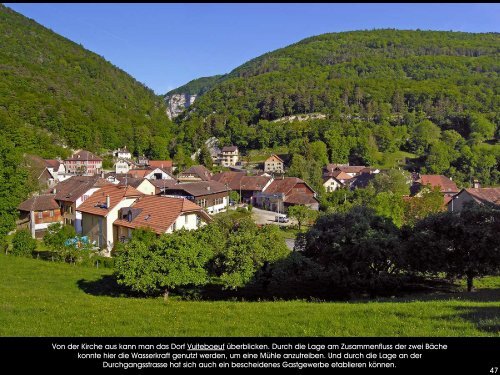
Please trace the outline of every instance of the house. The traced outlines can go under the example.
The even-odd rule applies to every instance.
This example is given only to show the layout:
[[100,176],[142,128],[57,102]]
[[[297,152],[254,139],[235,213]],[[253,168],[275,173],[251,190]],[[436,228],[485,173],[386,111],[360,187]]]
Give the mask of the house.
[[272,154],[269,158],[265,160],[264,165],[264,172],[269,173],[284,173],[284,161],[276,155]]
[[28,228],[31,233],[33,238],[43,238],[48,226],[55,223],[62,223],[61,211],[59,205],[54,198],[54,194],[42,194],[30,198],[21,203],[18,207],[20,214],[20,218],[16,221],[17,229]]
[[116,158],[121,159],[129,160],[132,158],[132,154],[131,153],[127,148],[125,145],[123,148],[118,148],[117,150],[113,151],[113,154]]
[[59,206],[61,210],[63,224],[75,226],[74,227],[77,233],[82,233],[82,217],[81,213],[77,211],[78,207],[90,197],[91,195],[102,187],[111,184],[99,176],[72,176],[72,177],[59,183],[53,188],[50,190]]
[[347,181],[349,185],[349,188],[352,190],[359,188],[366,188],[375,177],[375,174],[371,173],[363,173],[359,175],[354,177]]
[[241,201],[248,203],[254,203],[253,199],[254,195],[264,190],[269,186],[273,179],[269,176],[247,176],[245,172],[237,172],[227,171],[225,172],[217,173],[212,177],[212,181],[216,181],[223,184],[240,195]]
[[101,173],[102,169],[102,159],[90,152],[85,150],[81,150],[72,155],[70,158],[64,160],[64,165],[67,172],[71,174],[86,175],[96,175]]
[[151,169],[132,169],[128,172],[127,176],[134,178],[144,178],[152,180],[175,180],[171,173],[164,169],[158,168],[153,168]]
[[342,182],[336,178],[331,175],[326,175],[324,176],[323,177],[323,185],[325,189],[326,192],[332,192],[344,186],[344,182]]
[[155,187],[156,191],[155,195],[162,195],[166,194],[166,190],[178,184],[177,180],[149,180]]
[[202,182],[187,183],[183,183],[167,186],[164,190],[163,194],[172,197],[181,197],[189,199],[206,210],[209,214],[215,214],[226,210],[229,203],[229,189],[225,185],[215,181],[200,181]]
[[380,170],[375,168],[371,168],[366,166],[352,166],[348,164],[337,164],[333,163],[331,164],[327,164],[325,168],[324,174],[328,174],[337,171],[343,172],[351,177],[351,178],[360,175],[364,173],[370,173],[375,174],[380,172]]
[[64,165],[61,160],[55,159],[44,159],[46,168],[56,182],[59,181],[59,177],[60,175],[64,175],[66,172]]
[[284,178],[273,180],[267,188],[254,196],[254,201],[256,206],[273,211],[282,212],[286,212],[287,207],[294,205],[304,205],[312,209],[317,210],[319,209],[319,203],[316,197],[316,193],[307,183],[300,179],[295,177],[288,177]]
[[132,168],[134,166],[132,162],[130,160],[126,159],[120,159],[116,161],[114,165],[116,174],[125,174],[129,172]]
[[458,193],[459,190],[454,182],[449,178],[443,175],[420,175],[411,187],[411,191],[413,195],[420,195],[423,188],[427,186],[431,188],[439,187],[440,191],[444,197],[451,197]]
[[143,167],[147,167],[149,162],[149,159],[144,156],[139,156],[137,160],[137,163],[138,165]]
[[209,181],[212,177],[213,174],[206,167],[202,165],[195,165],[182,172],[177,175],[178,182],[186,182],[205,181]]
[[461,211],[465,205],[470,204],[475,204],[484,205],[500,209],[500,187],[493,187],[491,188],[467,188],[463,189],[457,194],[452,197],[451,198],[447,205],[448,211],[453,212]]
[[194,230],[213,220],[201,207],[186,199],[160,196],[144,196],[135,201],[131,207],[125,207],[120,209],[118,218],[114,223],[115,231],[117,235],[117,240],[124,242],[131,238],[133,230],[139,228],[149,228],[158,234],[171,233],[179,229]]
[[239,160],[239,151],[237,147],[238,146],[227,146],[223,147],[219,156],[219,164],[225,167],[235,166]]
[[165,171],[169,174],[172,174],[173,168],[173,164],[172,160],[148,160],[148,165],[150,169],[154,169],[159,168]]
[[126,176],[118,176],[117,179],[118,184],[132,186],[140,192],[145,195],[157,195],[157,190],[156,186],[151,182],[156,180],[151,180],[144,178],[130,178]]
[[117,237],[116,228],[113,227],[113,223],[118,219],[120,209],[124,207],[129,207],[140,197],[144,195],[131,186],[117,185],[109,185],[103,187],[90,196],[86,201],[81,204],[78,210],[82,215],[82,234],[88,236],[91,242],[100,248],[104,250],[104,255],[110,256],[112,250]]

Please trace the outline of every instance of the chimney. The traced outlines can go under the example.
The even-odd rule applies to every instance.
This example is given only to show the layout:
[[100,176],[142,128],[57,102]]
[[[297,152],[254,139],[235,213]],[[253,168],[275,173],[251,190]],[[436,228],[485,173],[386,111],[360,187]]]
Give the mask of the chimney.
[[110,206],[110,196],[108,195],[106,195],[106,208],[110,209],[109,208]]
[[53,192],[53,194],[56,194],[57,193],[57,189],[58,188],[54,187]]
[[479,180],[475,179],[473,185],[473,186],[475,189],[479,189],[480,187],[480,185]]
[[207,190],[210,191],[211,190],[210,186],[207,186]]
[[104,180],[105,175],[104,171],[101,171],[101,178],[103,178]]

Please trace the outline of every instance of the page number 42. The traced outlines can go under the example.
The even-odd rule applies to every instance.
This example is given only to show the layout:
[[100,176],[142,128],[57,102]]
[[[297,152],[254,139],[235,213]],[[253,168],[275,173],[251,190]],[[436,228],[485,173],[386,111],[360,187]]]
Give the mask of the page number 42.
[[493,367],[490,369],[490,373],[494,374],[498,373],[498,367]]

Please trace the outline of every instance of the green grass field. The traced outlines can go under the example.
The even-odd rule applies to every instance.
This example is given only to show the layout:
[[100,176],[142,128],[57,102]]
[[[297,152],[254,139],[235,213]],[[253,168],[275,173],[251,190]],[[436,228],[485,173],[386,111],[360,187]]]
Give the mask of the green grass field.
[[160,298],[136,298],[114,297],[102,290],[103,279],[111,273],[111,269],[98,269],[2,255],[0,257],[0,336],[7,336],[499,336],[500,318],[500,278],[488,278],[475,284],[481,289],[474,293],[458,293],[443,295],[424,296],[421,300],[399,299],[371,302],[331,302],[317,303],[298,301],[254,302],[208,301],[184,301],[174,298],[167,302]]

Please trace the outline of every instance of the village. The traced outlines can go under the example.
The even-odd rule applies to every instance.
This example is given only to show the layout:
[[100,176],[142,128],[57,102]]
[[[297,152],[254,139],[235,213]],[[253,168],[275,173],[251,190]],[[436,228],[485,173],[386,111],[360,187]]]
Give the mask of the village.
[[[114,170],[103,170],[103,159],[86,150],[78,150],[68,159],[41,159],[43,169],[38,178],[38,184],[46,188],[20,204],[17,229],[28,228],[33,238],[42,239],[50,225],[56,223],[73,226],[77,234],[88,241],[105,256],[110,256],[115,244],[128,241],[136,228],[149,228],[157,234],[171,233],[182,229],[194,230],[208,224],[215,215],[233,209],[252,210],[252,217],[258,225],[274,225],[287,226],[296,222],[287,216],[290,207],[303,206],[314,211],[319,211],[318,192],[300,178],[285,175],[286,167],[284,159],[273,153],[256,169],[246,170],[238,146],[231,145],[212,151],[213,165],[223,171],[214,173],[202,165],[194,165],[182,171],[178,170],[171,160],[149,160],[145,157],[134,158],[126,146],[113,151]],[[424,188],[439,189],[443,197],[443,210],[460,211],[467,202],[498,205],[500,194],[500,188],[481,188],[479,182],[475,180],[473,188],[459,189],[451,179],[442,175],[424,175],[413,173],[409,182],[411,194],[404,199],[418,198]],[[341,189],[353,190],[366,188],[375,176],[386,171],[368,166],[358,166],[346,164],[326,164],[323,169],[323,186],[326,194]]]

